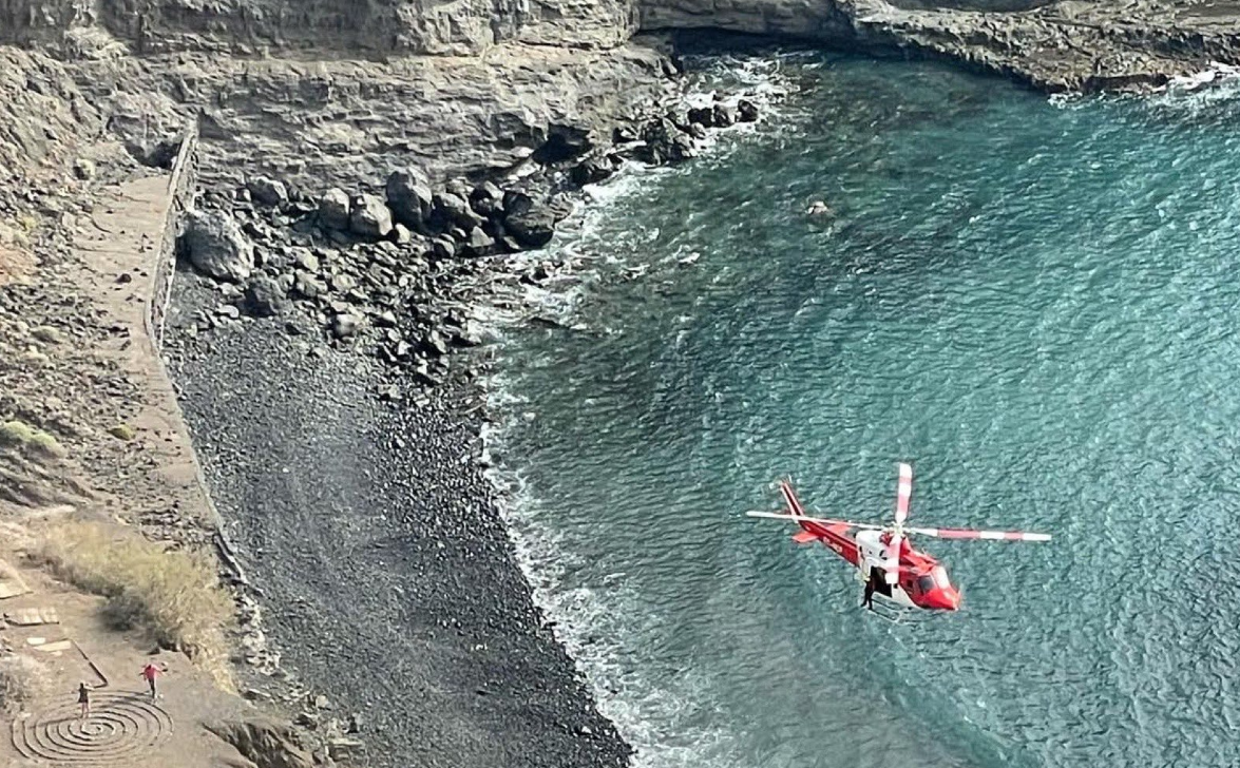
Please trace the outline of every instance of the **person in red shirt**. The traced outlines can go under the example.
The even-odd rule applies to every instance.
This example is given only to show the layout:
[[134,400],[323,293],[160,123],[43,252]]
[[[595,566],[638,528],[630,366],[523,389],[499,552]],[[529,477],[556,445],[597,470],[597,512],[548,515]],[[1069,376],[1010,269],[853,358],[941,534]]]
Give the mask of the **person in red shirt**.
[[141,675],[148,683],[151,699],[155,700],[157,696],[157,691],[156,680],[159,675],[165,673],[167,669],[166,665],[157,666],[153,663],[148,663],[142,670]]

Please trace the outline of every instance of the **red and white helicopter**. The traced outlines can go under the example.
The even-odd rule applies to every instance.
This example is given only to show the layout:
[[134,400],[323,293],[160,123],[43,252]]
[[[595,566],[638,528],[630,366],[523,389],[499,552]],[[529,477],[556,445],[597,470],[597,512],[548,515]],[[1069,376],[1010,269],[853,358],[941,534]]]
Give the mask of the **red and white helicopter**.
[[944,568],[935,558],[912,547],[907,534],[914,534],[946,539],[979,539],[1021,541],[1050,541],[1048,534],[958,529],[910,527],[904,525],[909,513],[913,474],[912,466],[902,462],[899,466],[898,494],[893,524],[884,526],[808,516],[788,481],[781,481],[781,490],[787,506],[787,512],[748,512],[748,516],[795,521],[801,529],[792,539],[799,544],[822,543],[858,569],[858,580],[866,583],[866,601],[872,608],[871,595],[876,594],[901,607],[946,611],[958,610],[961,600],[960,593],[950,581]]

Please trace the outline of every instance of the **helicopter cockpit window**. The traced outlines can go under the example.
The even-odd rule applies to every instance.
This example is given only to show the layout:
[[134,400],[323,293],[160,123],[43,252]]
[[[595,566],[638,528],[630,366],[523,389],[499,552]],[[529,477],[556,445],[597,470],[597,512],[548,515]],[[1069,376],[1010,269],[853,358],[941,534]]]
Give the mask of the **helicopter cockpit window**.
[[917,588],[923,594],[927,593],[936,588],[951,586],[945,571],[941,566],[935,566],[930,572],[919,577],[917,581]]

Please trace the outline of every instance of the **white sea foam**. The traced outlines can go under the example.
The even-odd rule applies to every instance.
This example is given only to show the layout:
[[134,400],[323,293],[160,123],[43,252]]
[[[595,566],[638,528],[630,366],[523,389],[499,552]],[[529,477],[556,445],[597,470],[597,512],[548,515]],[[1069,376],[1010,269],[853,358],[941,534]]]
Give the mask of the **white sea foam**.
[[[618,573],[593,584],[577,584],[572,575],[580,571],[580,557],[558,529],[543,501],[533,496],[520,472],[504,460],[512,429],[531,413],[518,376],[495,372],[485,381],[489,405],[499,424],[483,429],[484,454],[493,467],[487,473],[502,497],[501,512],[520,563],[533,589],[536,604],[554,625],[555,634],[591,685],[601,713],[613,721],[635,752],[634,765],[642,768],[700,768],[710,765],[729,737],[723,730],[687,724],[687,717],[699,707],[701,681],[690,672],[672,676],[641,664],[642,617],[648,615],[642,600]],[[569,264],[574,280],[552,281],[544,286],[513,285],[521,302],[570,326],[591,285],[604,272],[630,270],[628,277],[637,277],[653,265],[625,263],[617,254],[643,251],[637,246],[658,238],[658,231],[635,229],[621,234],[605,226],[621,204],[632,201],[660,175],[692,172],[692,166],[677,168],[648,168],[630,162],[611,180],[584,188],[585,202],[562,224],[552,251],[529,252],[512,257],[520,268],[532,268],[553,255]],[[793,89],[781,72],[783,58],[717,60],[698,82],[721,81],[720,92],[702,89],[690,95],[690,104],[713,104],[716,97],[733,106],[742,96],[758,103],[764,120],[778,114],[776,104]],[[471,329],[502,346],[507,343],[506,329],[522,319],[522,311],[491,305],[473,308]],[[740,124],[714,133],[701,149],[706,160],[728,146],[723,137],[760,129],[758,124]],[[679,251],[661,262],[659,268],[682,269],[691,267],[701,254]]]

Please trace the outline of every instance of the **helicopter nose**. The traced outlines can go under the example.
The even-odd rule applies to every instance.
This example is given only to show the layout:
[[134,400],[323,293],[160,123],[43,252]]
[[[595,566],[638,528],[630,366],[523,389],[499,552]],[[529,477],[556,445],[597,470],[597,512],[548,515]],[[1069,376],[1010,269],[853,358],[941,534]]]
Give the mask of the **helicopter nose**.
[[927,604],[934,609],[950,611],[954,611],[958,609],[960,604],[960,596],[958,591],[952,586],[947,586],[934,589],[925,594],[924,598]]

